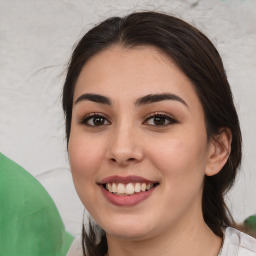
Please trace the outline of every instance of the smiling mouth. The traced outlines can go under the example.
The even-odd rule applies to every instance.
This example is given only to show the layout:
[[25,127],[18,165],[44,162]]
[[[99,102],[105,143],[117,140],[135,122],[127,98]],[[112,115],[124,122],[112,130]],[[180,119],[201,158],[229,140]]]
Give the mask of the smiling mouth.
[[142,183],[136,182],[138,183],[130,183],[126,184],[122,183],[108,183],[102,184],[105,189],[110,192],[116,195],[121,196],[129,196],[140,193],[145,192],[150,190],[154,187],[155,187],[160,184],[158,183]]

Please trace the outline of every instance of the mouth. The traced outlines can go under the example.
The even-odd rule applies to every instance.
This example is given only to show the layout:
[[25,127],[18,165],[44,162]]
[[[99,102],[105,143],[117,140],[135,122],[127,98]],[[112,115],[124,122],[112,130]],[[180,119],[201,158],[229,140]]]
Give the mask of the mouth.
[[143,192],[149,191],[150,190],[159,185],[159,183],[148,183],[144,182],[142,183],[138,182],[134,183],[116,183],[112,182],[114,183],[108,183],[102,184],[105,190],[109,191],[109,192],[119,196],[129,196]]
[[160,183],[156,181],[149,180],[142,177],[136,176],[110,176],[105,178],[99,183],[97,183],[100,187],[103,194],[108,201],[113,204],[117,206],[122,206],[131,207],[136,205],[144,201],[151,196],[155,189]]

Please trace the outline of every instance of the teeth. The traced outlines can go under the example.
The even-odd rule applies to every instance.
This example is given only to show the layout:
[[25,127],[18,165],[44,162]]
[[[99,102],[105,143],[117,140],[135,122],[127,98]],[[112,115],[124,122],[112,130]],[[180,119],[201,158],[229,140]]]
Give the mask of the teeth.
[[134,187],[132,183],[128,183],[130,184],[127,184],[126,189],[126,194],[134,194]]
[[[153,184],[148,184],[146,187],[147,190],[150,190],[153,186]],[[112,189],[113,189],[113,188],[112,187]]]
[[114,193],[118,195],[131,195],[135,193],[144,192],[150,190],[153,186],[153,184],[152,183],[148,184],[144,183],[138,183],[132,184],[134,183],[129,183],[126,185],[122,183],[107,183],[106,186],[106,188],[109,192]]
[[115,193],[117,192],[117,187],[115,183],[113,183],[112,186],[112,192]]
[[111,184],[108,183],[106,186],[106,187],[109,192],[113,192]]
[[120,194],[124,194],[126,191],[125,185],[121,183],[118,183],[117,188],[117,193]]
[[140,186],[141,188],[140,183],[136,183],[135,186],[135,190],[134,188],[135,192],[139,193],[137,192],[140,192]]

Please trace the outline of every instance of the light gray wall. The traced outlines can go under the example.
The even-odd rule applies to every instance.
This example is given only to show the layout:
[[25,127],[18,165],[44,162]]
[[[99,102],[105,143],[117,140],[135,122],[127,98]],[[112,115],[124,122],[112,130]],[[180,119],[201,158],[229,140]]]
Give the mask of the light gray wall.
[[73,45],[83,34],[91,26],[107,17],[114,15],[122,15],[135,10],[151,10],[164,11],[181,17],[195,25],[209,36],[215,44],[222,55],[229,80],[233,89],[235,103],[240,117],[244,143],[244,155],[240,177],[228,197],[228,201],[235,217],[239,222],[249,215],[256,213],[256,138],[255,134],[256,126],[256,15],[256,0],[179,0],[145,0],[141,1],[103,0],[0,0],[0,151],[20,164],[36,177],[45,187],[54,199],[68,230],[74,234],[80,233],[82,218],[83,208],[74,190],[68,164],[64,136],[64,123],[60,101],[61,91],[65,70]]

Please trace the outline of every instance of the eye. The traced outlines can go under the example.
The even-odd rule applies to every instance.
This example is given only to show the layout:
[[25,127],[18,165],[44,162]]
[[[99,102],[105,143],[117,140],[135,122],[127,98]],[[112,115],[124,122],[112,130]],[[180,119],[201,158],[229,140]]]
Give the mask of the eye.
[[97,113],[92,113],[86,116],[78,123],[83,124],[84,124],[88,126],[96,127],[100,126],[109,125],[111,124],[104,115]]
[[177,123],[177,122],[174,118],[169,115],[161,113],[152,113],[154,114],[150,114],[143,123],[144,124],[154,126],[166,126],[172,124]]

